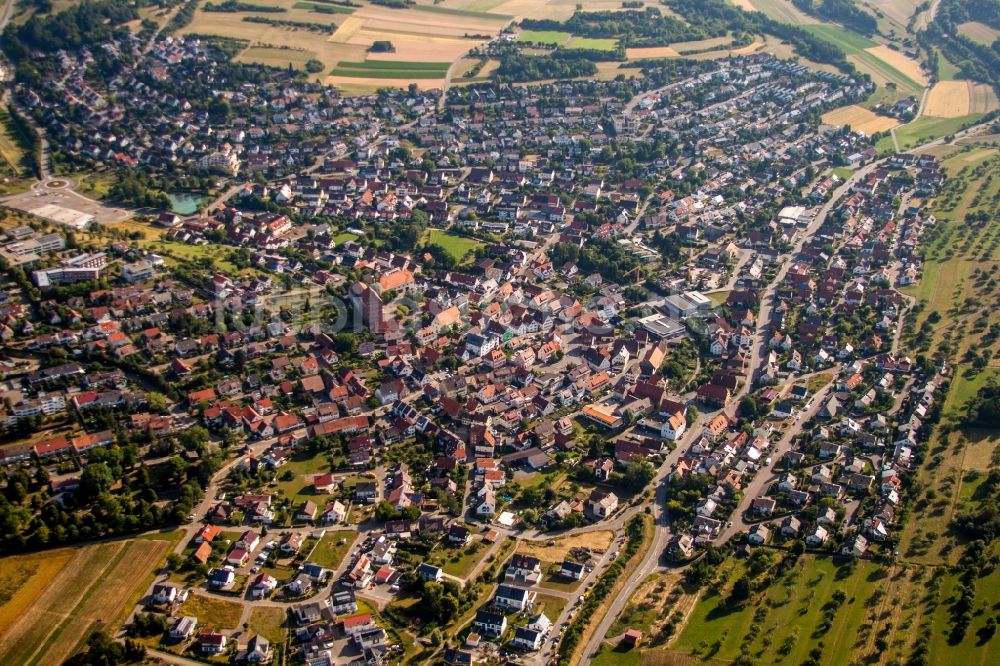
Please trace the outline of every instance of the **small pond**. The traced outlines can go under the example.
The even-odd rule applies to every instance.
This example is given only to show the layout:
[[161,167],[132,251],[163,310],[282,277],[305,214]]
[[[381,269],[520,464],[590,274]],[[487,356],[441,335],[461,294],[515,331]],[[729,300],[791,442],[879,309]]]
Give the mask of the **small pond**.
[[172,208],[172,212],[179,215],[191,215],[198,211],[198,205],[209,200],[210,198],[196,193],[187,192],[169,193],[168,195]]

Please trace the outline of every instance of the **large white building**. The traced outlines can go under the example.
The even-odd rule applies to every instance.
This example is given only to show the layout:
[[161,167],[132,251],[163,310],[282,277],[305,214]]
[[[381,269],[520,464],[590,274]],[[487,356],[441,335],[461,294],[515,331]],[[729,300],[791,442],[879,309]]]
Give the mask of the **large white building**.
[[100,252],[78,255],[60,262],[59,266],[51,268],[34,271],[33,278],[37,286],[44,288],[54,285],[80,282],[99,279],[102,272],[108,263],[106,253]]

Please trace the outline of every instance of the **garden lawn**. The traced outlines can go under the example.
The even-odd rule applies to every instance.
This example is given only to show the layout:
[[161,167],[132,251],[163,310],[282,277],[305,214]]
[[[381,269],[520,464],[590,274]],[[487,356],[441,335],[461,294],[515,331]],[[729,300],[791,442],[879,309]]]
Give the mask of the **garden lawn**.
[[[344,559],[352,545],[358,536],[357,532],[353,530],[339,530],[326,533],[322,539],[318,542],[307,559],[326,568],[336,571]],[[343,538],[344,542],[340,543]]]
[[[541,562],[543,576],[539,586],[541,587],[566,592],[575,592],[583,582],[579,580],[570,580],[562,576],[558,573],[561,563],[557,563]],[[554,566],[555,572],[550,571]]]
[[[289,463],[282,467],[278,475],[277,489],[281,491],[294,502],[301,502],[310,499],[319,505],[328,495],[317,494],[312,482],[312,477],[329,469],[329,465],[322,452],[311,456],[304,456],[296,455]],[[289,472],[294,476],[289,479],[284,478]]]
[[536,609],[540,609],[540,612],[544,613],[554,624],[557,621],[568,603],[568,599],[551,595],[538,594],[536,600]]
[[452,256],[457,261],[461,263],[468,253],[483,245],[480,241],[450,233],[446,231],[435,229],[431,229],[429,236],[429,242],[440,246]]
[[435,550],[431,555],[438,555],[442,571],[449,575],[464,579],[468,577],[470,573],[489,552],[489,545],[480,540],[468,544],[458,551],[440,548]]

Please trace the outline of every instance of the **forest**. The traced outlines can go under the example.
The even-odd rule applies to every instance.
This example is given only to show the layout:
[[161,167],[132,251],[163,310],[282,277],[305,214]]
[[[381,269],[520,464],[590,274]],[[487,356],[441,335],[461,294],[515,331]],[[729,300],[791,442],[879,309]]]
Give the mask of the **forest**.
[[620,37],[624,46],[630,47],[643,46],[662,46],[681,41],[689,41],[726,35],[725,28],[717,26],[693,28],[673,16],[661,14],[657,8],[649,7],[642,10],[590,12],[576,12],[571,18],[564,22],[547,19],[524,19],[521,23],[522,29],[545,31],[561,31],[592,38]]
[[514,48],[508,48],[501,56],[497,75],[505,81],[520,82],[550,79],[562,79],[591,76],[597,73],[597,68],[593,61],[581,55],[574,55],[574,51],[557,51],[547,56],[532,56],[521,53]]
[[140,18],[135,6],[123,0],[85,0],[80,4],[55,14],[41,17],[34,15],[22,25],[9,24],[4,32],[2,50],[16,63],[29,58],[32,48],[49,54],[60,50],[75,51],[89,45],[108,41],[119,30],[125,30],[124,24]]

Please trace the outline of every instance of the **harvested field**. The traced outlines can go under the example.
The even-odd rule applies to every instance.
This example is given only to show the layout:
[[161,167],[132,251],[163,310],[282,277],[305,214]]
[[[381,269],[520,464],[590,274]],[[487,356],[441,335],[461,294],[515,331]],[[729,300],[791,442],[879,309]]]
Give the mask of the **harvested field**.
[[[366,47],[333,40],[329,36],[315,32],[246,22],[235,20],[232,14],[213,12],[206,13],[198,11],[192,24],[178,32],[182,34],[208,34],[244,40],[252,47],[258,46],[269,47],[289,47],[293,49],[302,49],[313,52],[316,58],[322,62],[327,70],[331,69],[340,61],[359,61],[365,58]],[[340,22],[350,22],[354,18],[337,15]]]
[[998,38],[1000,38],[1000,31],[997,30],[983,23],[977,22],[968,22],[958,25],[958,33],[974,41],[983,45],[990,46]]
[[341,22],[337,29],[330,38],[330,41],[347,44],[364,26],[364,20],[355,16],[351,16]]
[[731,0],[732,4],[739,8],[749,12],[757,11],[755,7],[751,4],[750,0]]
[[[870,9],[874,8],[883,14],[879,21],[880,30],[887,33],[890,29],[901,35],[906,33],[908,23],[916,8],[920,4],[920,0],[865,0]],[[880,18],[875,14],[876,19]]]
[[680,53],[671,46],[665,46],[663,47],[646,47],[630,48],[626,49],[626,55],[627,59],[632,60],[651,58],[679,57]]
[[573,548],[586,547],[596,551],[604,551],[611,545],[614,539],[614,532],[602,530],[582,533],[566,537],[555,539],[553,545],[547,545],[543,542],[519,542],[517,552],[533,556],[543,561],[552,562],[560,562],[565,559]]
[[395,48],[394,52],[380,53],[369,52],[368,60],[387,60],[421,62],[451,62],[465,55],[468,51],[482,43],[481,41],[449,38],[417,38],[412,36],[370,31],[362,29],[349,42],[368,46],[376,40],[389,39]]
[[929,93],[923,114],[929,116],[950,118],[963,116],[970,113],[970,107],[969,84],[964,81],[942,81],[935,84]]
[[371,77],[362,78],[351,76],[331,75],[323,79],[325,84],[335,86],[343,92],[350,94],[366,94],[381,88],[391,87],[406,88],[411,84],[416,84],[421,90],[438,89],[442,88],[443,77],[432,79],[391,78]]
[[150,571],[161,558],[169,545],[168,541],[134,540],[109,542],[68,551],[69,555],[48,586],[33,598],[31,603],[0,637],[0,654],[5,655],[6,663],[30,666],[63,663],[93,627],[116,617],[143,578],[135,574]]
[[728,36],[717,37],[698,40],[673,43],[669,45],[679,53],[708,49],[716,49],[732,42],[732,38]]
[[467,34],[495,33],[506,23],[506,19],[447,15],[428,11],[424,8],[401,11],[384,8],[369,6],[357,10],[352,16],[364,20],[366,28],[394,32],[411,32],[416,35],[447,36],[463,37]]
[[[494,13],[513,16],[517,19],[527,17],[539,19],[567,20],[575,12],[577,4],[576,0],[514,0],[509,0],[493,7],[490,11]],[[590,11],[621,10],[621,2],[613,0],[588,0],[584,6],[585,10]]]
[[745,46],[734,49],[723,49],[683,56],[694,60],[706,60],[751,54],[761,49],[767,44],[764,40],[758,37],[751,43]]
[[1000,109],[1000,102],[993,87],[984,83],[977,83],[969,82],[970,113],[974,114],[983,113],[983,114]]
[[129,541],[122,558],[101,578],[97,578],[83,601],[57,629],[50,638],[45,654],[45,658],[37,663],[61,663],[71,655],[74,648],[84,640],[93,626],[101,624],[107,620],[116,617],[122,606],[131,595],[137,583],[143,581],[129,574],[139,571],[144,572],[151,570],[160,560],[167,548],[168,542],[162,541]]
[[919,62],[911,58],[900,52],[883,45],[865,49],[866,52],[881,60],[922,86],[926,86],[927,79],[923,72]]
[[613,80],[621,74],[627,78],[638,77],[642,77],[642,69],[635,67],[620,67],[623,63],[616,61],[596,63],[598,70],[597,74],[593,78],[600,81],[604,81]]
[[18,618],[26,612],[49,584],[72,558],[74,551],[68,549],[57,551],[5,558],[0,561],[0,634],[5,634]]
[[[743,2],[748,2],[754,10],[759,11],[778,21],[795,25],[799,25],[811,23],[815,23],[816,20],[795,7],[790,0],[743,0]],[[740,7],[738,3],[733,3]]]
[[855,131],[861,131],[868,135],[878,132],[883,132],[896,127],[900,124],[896,119],[880,116],[858,105],[849,105],[824,114],[822,118],[823,122],[832,125],[846,125]]
[[594,38],[574,36],[564,46],[565,49],[589,49],[613,52],[618,46],[618,39],[608,38]]

